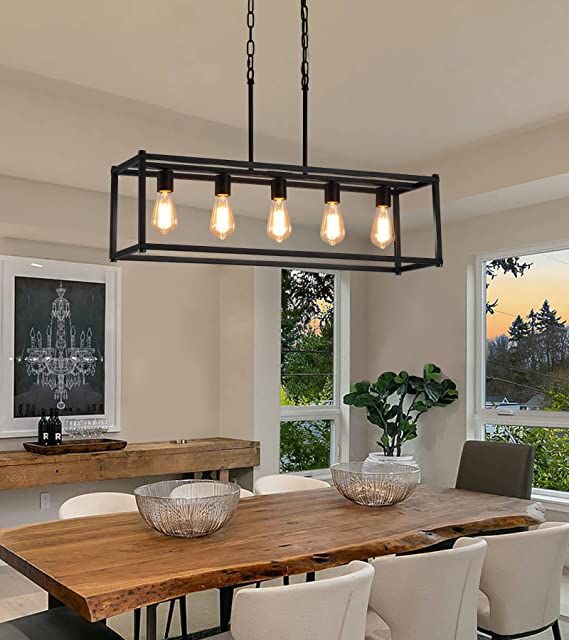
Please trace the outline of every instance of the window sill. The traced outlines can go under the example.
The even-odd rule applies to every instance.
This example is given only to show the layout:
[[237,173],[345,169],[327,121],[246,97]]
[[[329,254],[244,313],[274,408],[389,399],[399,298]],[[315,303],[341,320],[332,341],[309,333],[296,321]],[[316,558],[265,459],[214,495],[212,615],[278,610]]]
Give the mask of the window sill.
[[569,513],[569,492],[556,491],[540,489],[539,488],[532,491],[532,500],[541,502],[547,510]]

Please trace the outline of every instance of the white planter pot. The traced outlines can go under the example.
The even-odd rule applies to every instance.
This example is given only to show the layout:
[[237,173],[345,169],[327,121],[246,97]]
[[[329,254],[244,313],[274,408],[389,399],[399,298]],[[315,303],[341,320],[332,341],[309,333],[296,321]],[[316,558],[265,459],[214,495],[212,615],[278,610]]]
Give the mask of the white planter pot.
[[387,456],[381,452],[371,452],[364,462],[364,469],[372,470],[374,467],[385,462],[396,462],[418,466],[413,455],[393,456]]
[[372,452],[368,454],[368,459],[393,462],[415,462],[414,455],[391,456],[387,456],[382,452]]

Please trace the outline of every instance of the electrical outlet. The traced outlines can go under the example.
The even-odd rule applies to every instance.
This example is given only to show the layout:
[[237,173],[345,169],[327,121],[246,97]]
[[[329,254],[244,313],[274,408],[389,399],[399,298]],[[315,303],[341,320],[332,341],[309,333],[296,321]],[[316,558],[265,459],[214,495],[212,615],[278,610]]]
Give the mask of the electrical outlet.
[[50,493],[48,492],[42,492],[44,493],[40,493],[40,508],[41,510],[45,510],[50,509]]

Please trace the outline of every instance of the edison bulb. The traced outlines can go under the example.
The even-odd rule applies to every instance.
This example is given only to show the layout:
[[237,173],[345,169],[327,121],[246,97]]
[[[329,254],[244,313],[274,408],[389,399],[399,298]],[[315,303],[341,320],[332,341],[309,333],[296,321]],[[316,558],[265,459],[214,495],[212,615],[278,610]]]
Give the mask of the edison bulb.
[[235,227],[235,221],[229,196],[216,196],[211,216],[209,229],[212,234],[222,240],[228,238],[234,233]]
[[267,224],[267,235],[273,240],[280,243],[289,238],[292,232],[292,227],[285,199],[277,199],[272,201]]
[[370,237],[372,243],[379,248],[384,249],[393,243],[394,239],[394,234],[393,225],[388,206],[377,206],[374,217],[371,230]]
[[171,191],[159,191],[154,206],[151,225],[161,234],[165,235],[171,232],[177,227],[178,221],[175,203],[174,203]]
[[322,221],[320,232],[321,239],[328,244],[333,246],[342,242],[345,237],[345,227],[340,206],[338,203],[328,203],[325,208]]

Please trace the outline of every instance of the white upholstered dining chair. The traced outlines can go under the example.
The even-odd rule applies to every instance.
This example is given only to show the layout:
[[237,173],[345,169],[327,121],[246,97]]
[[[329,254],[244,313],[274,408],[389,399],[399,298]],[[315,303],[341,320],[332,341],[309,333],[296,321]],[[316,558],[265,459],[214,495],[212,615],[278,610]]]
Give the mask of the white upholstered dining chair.
[[231,631],[214,637],[212,640],[360,640],[364,637],[366,611],[374,572],[372,566],[363,562],[355,561],[343,568],[342,575],[309,583],[302,583],[289,586],[279,586],[260,589],[242,589],[235,594]]
[[[93,493],[81,494],[68,499],[60,506],[59,513],[59,519],[67,519],[109,514],[127,512],[133,512],[138,510],[136,502],[135,496],[131,494],[116,492],[95,492]],[[141,609],[134,609],[134,639],[139,640],[140,636],[141,620]],[[184,632],[185,620],[185,611],[181,613],[182,619],[182,627]],[[180,611],[186,605],[180,600]]]
[[375,571],[366,623],[365,640],[477,640],[476,621],[479,583],[486,546],[485,540],[474,538],[460,538],[452,549],[404,556],[388,556],[375,559],[371,563]]
[[[170,497],[177,498],[186,496],[195,497],[199,491],[199,482],[195,482],[191,484],[182,484],[174,488],[170,493]],[[168,639],[171,626],[174,614],[175,604],[175,599],[170,602],[166,625],[165,640]],[[220,621],[223,622],[223,619],[230,614],[230,605],[224,604],[224,600],[220,591],[219,605],[220,609]],[[254,493],[246,489],[240,488],[240,500],[254,498]],[[203,486],[205,496],[211,495],[211,482],[205,482]],[[186,597],[183,597],[183,600],[180,600],[180,608],[183,601],[185,610]],[[229,609],[225,608],[229,605]]]
[[327,482],[310,477],[283,474],[279,475],[270,475],[259,478],[255,483],[254,489],[256,495],[263,495],[308,490],[312,490],[322,488],[329,488],[330,486]]
[[[256,495],[264,495],[302,491],[326,488],[330,488],[330,485],[324,481],[309,477],[283,474],[265,476],[260,478],[255,482],[254,489]],[[307,581],[315,581],[315,572],[309,572],[306,577]],[[289,576],[284,576],[283,580],[285,585],[289,585]],[[260,586],[259,582],[256,586]]]
[[96,515],[100,515],[124,512],[138,511],[135,496],[131,494],[115,492],[94,492],[96,493],[83,494],[70,498],[63,503],[59,510],[59,519],[66,519]]
[[505,639],[531,636],[551,627],[555,640],[562,640],[558,620],[560,613],[560,592],[561,576],[569,542],[569,523],[548,522],[531,531],[485,537],[488,547],[481,578],[478,623],[479,629],[494,638]]

